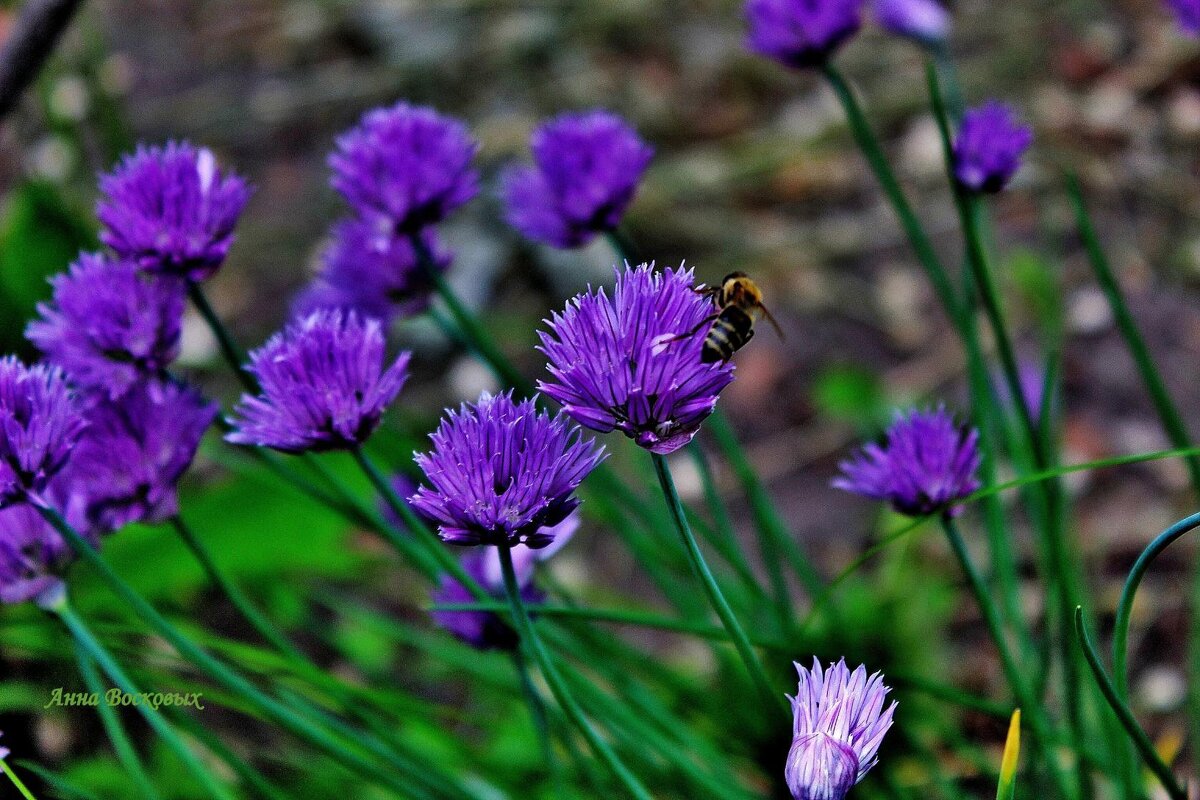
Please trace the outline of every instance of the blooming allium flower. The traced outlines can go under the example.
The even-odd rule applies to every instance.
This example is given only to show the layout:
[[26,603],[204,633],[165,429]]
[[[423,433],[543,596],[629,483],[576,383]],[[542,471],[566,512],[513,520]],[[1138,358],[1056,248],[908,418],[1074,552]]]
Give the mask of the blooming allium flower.
[[720,391],[733,380],[733,366],[727,362],[703,363],[701,359],[706,321],[715,312],[712,302],[695,291],[692,271],[683,269],[655,272],[650,264],[619,271],[611,301],[603,289],[576,296],[561,313],[555,313],[550,321],[550,333],[539,333],[553,381],[539,383],[539,388],[557,401],[582,425],[603,432],[617,429],[648,450],[662,454],[673,452],[688,443],[714,408]]
[[821,65],[843,43],[861,28],[861,12],[862,0],[748,0],[745,6],[745,14],[749,24],[748,47],[759,54],[773,59],[787,66],[801,68]]
[[42,491],[48,483],[64,466],[77,438],[86,425],[75,397],[68,385],[65,376],[58,368],[40,364],[28,368],[13,356],[0,358],[0,509]]
[[378,425],[385,410],[405,384],[410,353],[404,352],[385,370],[384,359],[385,341],[380,321],[342,310],[318,310],[291,324],[250,355],[250,368],[262,388],[259,396],[244,395],[234,412],[241,418],[233,421],[235,430],[225,438],[236,444],[264,446],[287,452],[351,448],[365,441]]
[[[434,611],[430,614],[438,625],[469,645],[481,650],[514,648],[518,642],[516,634],[500,615],[492,612],[460,611]],[[579,525],[579,514],[575,511],[546,535],[553,538],[551,545],[539,550],[534,550],[522,544],[511,549],[514,567],[523,602],[530,604],[541,603],[545,596],[532,585],[535,564],[548,558],[555,553],[569,540]],[[497,548],[490,546],[470,551],[462,560],[464,571],[498,600],[506,597],[501,564]],[[443,575],[439,587],[432,597],[434,604],[474,603],[476,599],[461,583],[448,575]]]
[[799,681],[796,697],[790,697],[794,717],[793,742],[785,765],[785,780],[795,800],[842,800],[848,792],[877,762],[877,752],[884,736],[891,726],[896,705],[894,701],[884,710],[883,705],[890,690],[883,682],[879,672],[867,677],[866,668],[860,665],[851,673],[843,659],[825,670],[815,658],[811,671],[796,663]]
[[251,191],[238,175],[221,173],[212,151],[183,142],[170,142],[162,147],[139,146],[134,154],[126,156],[114,171],[100,177],[101,200],[97,203],[97,215],[104,227],[100,238],[123,257],[131,259],[148,272],[173,274],[197,281],[210,276],[224,260],[234,238],[234,228]]
[[880,25],[891,33],[913,39],[928,45],[938,44],[945,41],[950,31],[951,20],[949,11],[937,0],[875,0],[874,13]]
[[[14,604],[36,599],[53,591],[61,582],[58,575],[73,558],[73,552],[57,531],[42,516],[34,506],[27,502],[0,509],[0,603]],[[82,496],[73,493],[66,502],[60,502],[67,494],[58,490],[64,482],[56,480],[43,499],[60,513],[74,529],[78,531],[94,546],[99,544],[98,539],[88,531],[82,512]]]
[[[296,312],[304,313],[321,308],[343,308],[356,310],[366,316],[388,321],[395,314],[415,314],[426,309],[430,302],[433,283],[419,263],[410,237],[381,229],[373,221],[349,218],[334,226],[332,241],[323,254],[323,267],[315,282],[297,301]],[[445,271],[450,262],[450,253],[442,247],[433,229],[427,228],[420,235],[438,270]]]
[[160,381],[168,365],[178,356],[184,299],[182,283],[167,277],[147,278],[131,260],[112,260],[100,254],[82,254],[67,273],[52,278],[53,302],[38,304],[39,318],[28,325],[26,337],[41,350],[48,360],[68,371],[76,384],[118,397],[139,381]]
[[910,516],[921,516],[938,512],[955,513],[954,505],[980,487],[976,474],[981,462],[978,444],[979,434],[975,429],[958,425],[943,406],[935,410],[898,412],[882,444],[868,444],[839,466],[843,475],[832,483],[834,487],[875,499],[889,502],[898,512]]
[[576,247],[587,243],[598,233],[616,229],[654,152],[622,118],[603,110],[579,114],[564,114],[546,122],[534,132],[531,143],[535,165],[510,168],[503,176],[502,194],[506,205],[508,222],[529,238],[562,248]]
[[203,435],[215,418],[219,408],[189,388],[172,383],[157,388],[137,387],[116,400],[100,399],[87,409],[88,428],[78,442],[64,475],[74,490],[83,496],[88,529],[107,534],[133,522],[160,523],[179,511],[176,484],[192,462]]
[[562,412],[553,417],[538,411],[533,399],[515,403],[509,393],[494,396],[484,393],[475,405],[464,404],[458,412],[449,411],[431,437],[433,451],[415,457],[431,486],[421,486],[410,500],[414,507],[438,525],[442,540],[457,544],[525,545],[536,550],[552,543],[557,527],[580,503],[574,492],[590,471],[605,458],[603,448],[581,437],[580,428],[570,425]]
[[1180,28],[1184,33],[1190,36],[1200,36],[1200,2],[1196,0],[1167,0],[1168,4],[1174,13]]
[[1007,106],[994,100],[979,107],[967,110],[964,114],[954,146],[953,158],[955,174],[959,183],[969,190],[986,193],[998,192],[1006,186],[1021,165],[1021,157],[1033,142],[1032,129],[1018,122],[1015,113]]
[[478,192],[478,174],[471,164],[478,147],[463,124],[427,108],[401,102],[389,108],[379,108],[365,114],[359,125],[340,136],[328,161],[333,171],[332,184],[361,216],[384,220],[398,233],[411,233],[442,220],[452,211],[470,200]]

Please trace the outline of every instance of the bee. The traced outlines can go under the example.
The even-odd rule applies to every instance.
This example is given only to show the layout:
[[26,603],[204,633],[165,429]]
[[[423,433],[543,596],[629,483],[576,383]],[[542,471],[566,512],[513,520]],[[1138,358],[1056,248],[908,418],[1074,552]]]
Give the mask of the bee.
[[763,303],[763,293],[756,283],[743,272],[733,272],[724,277],[718,285],[697,289],[698,293],[712,298],[717,311],[689,333],[677,338],[689,338],[707,325],[711,325],[705,337],[701,357],[703,363],[725,362],[754,337],[753,325],[759,316],[765,316],[782,340],[784,334],[778,323]]

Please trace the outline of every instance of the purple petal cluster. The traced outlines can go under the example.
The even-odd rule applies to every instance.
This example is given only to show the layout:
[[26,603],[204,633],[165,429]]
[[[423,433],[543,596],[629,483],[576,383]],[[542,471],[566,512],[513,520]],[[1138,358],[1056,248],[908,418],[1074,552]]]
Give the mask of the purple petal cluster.
[[[518,636],[499,615],[491,612],[457,611],[434,611],[431,615],[435,623],[469,645],[481,650],[512,649],[518,644]],[[569,540],[579,525],[579,515],[576,511],[544,535],[554,540],[544,549],[534,550],[521,544],[511,550],[515,571],[523,601],[528,604],[541,603],[546,596],[532,585],[535,563],[548,559]],[[469,576],[497,599],[503,599],[506,595],[499,555],[496,546],[471,549],[462,559],[462,566]],[[476,599],[462,584],[448,575],[444,575],[432,598],[435,604],[471,603]]]
[[715,311],[711,301],[695,291],[693,272],[682,269],[656,272],[650,264],[619,271],[611,300],[602,288],[575,297],[549,321],[550,333],[539,333],[552,380],[539,382],[539,389],[562,404],[566,411],[582,425],[601,432],[619,430],[642,447],[659,454],[671,453],[687,444],[716,405],[719,394],[733,379],[733,366],[727,362],[703,363],[701,357],[707,321]]
[[52,362],[67,371],[76,385],[117,398],[138,383],[162,381],[167,366],[178,356],[184,303],[183,283],[171,278],[144,276],[133,260],[113,259],[100,254],[83,254],[65,273],[52,278],[53,301],[38,305],[39,318],[28,325],[25,336]]
[[511,167],[502,177],[502,191],[508,222],[528,238],[562,248],[578,247],[589,242],[599,233],[616,229],[637,189],[641,177],[654,152],[621,117],[599,110],[579,114],[564,114],[543,123],[534,133],[530,142],[535,165]]
[[1200,36],[1200,0],[1167,0],[1168,5],[1174,13],[1179,27],[1184,33],[1190,36]]
[[974,192],[993,193],[1003,189],[1020,167],[1022,157],[1033,141],[1032,129],[1020,123],[1014,111],[1002,103],[990,101],[981,106],[967,110],[964,114],[954,146],[953,159],[956,178],[963,187]]
[[[431,281],[420,264],[411,237],[397,234],[369,220],[348,217],[333,228],[331,242],[324,252],[322,268],[315,282],[299,296],[293,311],[301,316],[319,308],[345,308],[388,322],[393,316],[419,313],[428,307],[433,286]],[[427,252],[433,256],[435,268],[443,273],[450,263],[450,254],[442,246],[434,230],[428,227],[419,234]]]
[[259,396],[244,395],[235,410],[234,430],[225,439],[236,444],[263,446],[287,452],[295,452],[353,448],[366,440],[379,424],[385,410],[405,384],[410,353],[403,352],[385,369],[385,339],[379,321],[341,310],[318,310],[294,322],[250,355],[250,368],[262,389]]
[[[61,583],[58,576],[73,557],[73,552],[59,534],[42,516],[32,504],[24,503],[0,509],[0,603],[15,604],[37,599],[55,590]],[[99,543],[97,537],[88,530],[83,514],[82,496],[62,491],[65,482],[56,480],[41,499],[56,510],[78,531],[96,547]]]
[[912,39],[927,45],[936,45],[945,41],[950,32],[951,18],[948,9],[938,0],[875,0],[874,13],[877,20],[884,29],[894,34]]
[[138,387],[116,400],[100,399],[87,409],[88,428],[75,448],[64,474],[72,489],[84,497],[84,515],[89,530],[107,534],[133,522],[161,523],[179,511],[176,484],[193,460],[202,437],[218,414],[218,407],[189,388],[172,383],[159,387]]
[[834,487],[889,503],[900,513],[910,516],[922,516],[938,512],[954,514],[956,504],[981,486],[976,474],[981,462],[977,430],[959,425],[944,407],[939,406],[935,411],[914,410],[897,414],[882,443],[865,445],[851,458],[840,465],[842,476],[832,482]]
[[104,227],[100,238],[123,258],[131,259],[147,272],[172,274],[198,282],[211,275],[224,260],[233,241],[235,225],[250,194],[248,184],[238,176],[221,172],[211,151],[183,142],[170,142],[161,147],[139,146],[135,153],[124,158],[114,171],[100,177],[101,200],[97,203],[97,216]]
[[894,701],[884,710],[884,703],[890,688],[884,685],[880,672],[868,676],[864,665],[850,672],[843,659],[826,670],[815,657],[811,671],[795,663],[799,678],[796,697],[789,697],[794,717],[793,742],[785,765],[785,780],[795,800],[842,800],[848,792],[876,764],[879,746],[892,724],[896,705]]
[[749,26],[747,43],[752,51],[790,67],[801,68],[818,66],[825,62],[836,49],[858,31],[862,23],[861,7],[863,0],[748,0],[745,5],[745,15]]
[[396,233],[410,234],[443,220],[450,212],[469,201],[478,192],[478,174],[471,163],[479,147],[463,124],[426,107],[413,106],[402,102],[391,107],[372,110],[365,115],[357,126],[339,137],[329,160],[333,173],[332,184],[347,200],[359,216],[387,223]]
[[0,359],[0,509],[41,492],[66,463],[75,441],[86,426],[79,405],[62,372],[58,368],[40,364],[28,368],[12,355]]
[[582,437],[579,427],[570,425],[562,412],[553,417],[538,411],[534,399],[515,403],[510,393],[493,396],[485,393],[478,402],[447,413],[431,438],[433,449],[414,458],[426,475],[429,486],[421,486],[411,498],[412,505],[436,524],[444,541],[462,545],[525,545],[536,550],[553,542],[555,529],[580,503],[574,492],[583,480],[604,457],[603,448]]

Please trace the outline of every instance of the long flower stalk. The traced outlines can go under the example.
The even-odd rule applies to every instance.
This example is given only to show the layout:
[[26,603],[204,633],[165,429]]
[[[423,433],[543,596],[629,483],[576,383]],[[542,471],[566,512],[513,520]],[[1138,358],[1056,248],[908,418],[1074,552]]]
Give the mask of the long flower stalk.
[[665,458],[658,454],[650,454],[674,523],[712,606],[727,631],[757,690],[768,705],[780,707],[780,695],[773,690],[762,666],[749,640],[724,596],[705,559],[692,532]]
[[498,546],[506,592],[522,643],[527,646],[561,708],[585,739],[596,754],[609,768],[629,793],[638,800],[653,800],[648,791],[628,769],[611,748],[598,734],[566,686],[537,635],[532,622],[524,606],[514,566],[510,546]]

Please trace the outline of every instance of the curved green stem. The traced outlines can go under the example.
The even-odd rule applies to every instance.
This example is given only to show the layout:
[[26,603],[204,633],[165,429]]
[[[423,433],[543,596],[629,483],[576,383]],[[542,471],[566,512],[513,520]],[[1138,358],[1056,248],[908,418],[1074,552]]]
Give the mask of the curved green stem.
[[[135,697],[142,694],[69,604],[64,593],[57,602],[41,604],[43,608],[59,618],[78,644],[104,671],[120,691]],[[196,756],[182,741],[161,714],[150,705],[138,704],[136,708],[150,726],[163,741],[183,762],[189,770],[200,782],[210,796],[233,800],[233,795],[209,773]]]
[[228,330],[223,324],[208,300],[203,290],[198,283],[190,280],[186,282],[188,295],[193,304],[212,332],[225,359],[246,391],[252,393],[257,392],[257,384],[244,365],[244,357]]
[[264,639],[287,657],[300,661],[307,661],[307,657],[292,644],[283,632],[267,619],[245,594],[217,565],[207,549],[178,513],[169,519],[172,526],[200,564],[211,581],[233,604],[239,612]]
[[1139,724],[1131,711],[1119,695],[1105,671],[1097,653],[1092,645],[1085,626],[1081,607],[1076,607],[1074,614],[1074,623],[1085,658],[1103,695],[1115,713],[1148,767],[1160,781],[1172,800],[1187,800],[1187,793],[1179,784],[1169,766],[1162,761],[1149,737]]
[[1143,577],[1156,557],[1178,539],[1200,526],[1200,512],[1180,520],[1162,532],[1142,552],[1129,573],[1119,600],[1115,617],[1113,651],[1114,675],[1118,695],[1123,699],[1129,698],[1129,683],[1127,665],[1128,640],[1132,610],[1136,592]]
[[3,758],[0,758],[0,773],[7,777],[25,800],[37,800],[34,796]]
[[578,729],[598,757],[603,760],[629,793],[638,800],[652,800],[651,795],[636,777],[627,768],[608,744],[599,736],[566,686],[539,638],[523,603],[510,549],[507,545],[498,547],[505,587],[512,613],[522,641],[530,650],[557,701],[567,716]]
[[661,454],[651,454],[658,478],[673,519],[697,574],[715,611],[729,634],[738,653],[745,665],[754,684],[766,703],[781,708],[782,695],[773,690],[754,649],[724,596],[708,566],[692,532],[665,459]]
[[551,782],[561,791],[561,775],[555,758],[552,737],[545,705],[531,678],[528,664],[523,653],[518,647],[512,651],[512,658],[524,698],[529,710],[531,719],[542,750],[545,767],[551,778]]
[[[148,800],[158,800],[160,796],[147,775],[140,758],[113,709],[107,702],[101,702],[96,706],[102,725],[118,759],[139,794]],[[104,697],[106,690],[96,668],[96,663],[85,646],[77,639],[75,645],[77,665],[88,691],[97,697]]]
[[942,524],[951,548],[963,571],[978,607],[1000,656],[1002,667],[1009,684],[1021,707],[1027,710],[1029,721],[1039,746],[1046,755],[1045,762],[1063,798],[1074,797],[1066,778],[1057,763],[1053,754],[1054,736],[1041,706],[1026,683],[1019,665],[1013,656],[1007,641],[998,612],[989,595],[982,577],[974,565],[956,525],[949,516],[943,515]]

